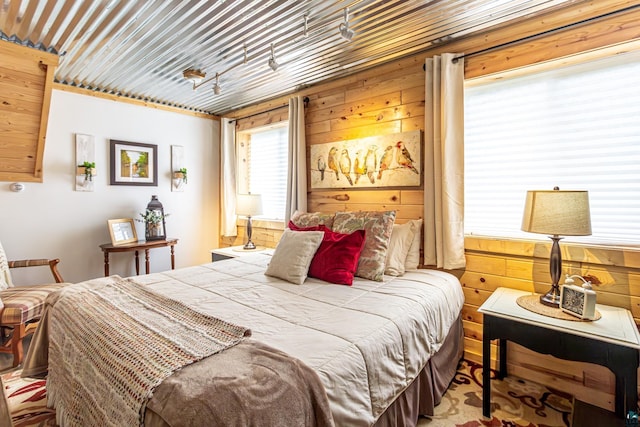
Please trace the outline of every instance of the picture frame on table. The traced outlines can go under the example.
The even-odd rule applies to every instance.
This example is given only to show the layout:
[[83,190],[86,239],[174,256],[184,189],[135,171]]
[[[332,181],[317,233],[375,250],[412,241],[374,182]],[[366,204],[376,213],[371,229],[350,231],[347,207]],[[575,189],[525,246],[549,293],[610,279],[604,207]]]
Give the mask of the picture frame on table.
[[131,243],[136,243],[138,240],[134,220],[131,218],[121,218],[117,219],[109,219],[108,224],[112,245],[116,246]]
[[153,144],[139,143],[114,140],[110,140],[110,185],[116,185],[139,186],[157,186],[158,177],[157,162],[157,145]]

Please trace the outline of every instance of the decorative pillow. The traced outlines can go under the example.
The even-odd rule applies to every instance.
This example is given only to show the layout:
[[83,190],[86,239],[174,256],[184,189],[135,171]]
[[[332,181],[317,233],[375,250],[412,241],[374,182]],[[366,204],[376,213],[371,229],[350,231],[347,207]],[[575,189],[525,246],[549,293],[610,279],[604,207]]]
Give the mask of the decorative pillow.
[[413,270],[417,269],[420,262],[420,250],[422,231],[423,220],[421,219],[408,221],[414,224],[414,235],[413,240],[409,249],[405,263],[405,271]]
[[334,217],[333,231],[340,233],[352,233],[357,230],[363,229],[366,231],[365,238],[365,243],[359,259],[356,275],[368,279],[382,282],[385,266],[386,254],[396,215],[396,211],[360,211],[358,212],[337,212]]
[[[13,286],[11,280],[8,262],[7,257],[0,242],[0,290],[6,289]],[[1,307],[4,305],[0,305],[0,309]]]
[[405,264],[408,252],[414,239],[415,231],[415,224],[412,222],[408,222],[404,224],[394,224],[387,252],[384,273],[388,275],[397,276],[403,275],[405,271]]
[[325,225],[328,229],[332,229],[334,218],[333,214],[317,212],[311,213],[296,211],[292,216],[290,220],[292,222],[298,227],[306,228],[321,225]]
[[284,232],[277,245],[271,260],[265,272],[266,275],[277,277],[295,284],[302,284],[307,277],[310,263],[323,238],[324,232],[320,231],[300,232],[285,229]]
[[324,237],[310,264],[308,275],[331,283],[337,284],[352,285],[355,273],[357,269],[359,257],[365,242],[365,230],[358,230],[350,234],[337,233],[330,230],[324,225],[304,228],[297,227],[292,221],[289,221],[289,228],[296,231],[324,231]]

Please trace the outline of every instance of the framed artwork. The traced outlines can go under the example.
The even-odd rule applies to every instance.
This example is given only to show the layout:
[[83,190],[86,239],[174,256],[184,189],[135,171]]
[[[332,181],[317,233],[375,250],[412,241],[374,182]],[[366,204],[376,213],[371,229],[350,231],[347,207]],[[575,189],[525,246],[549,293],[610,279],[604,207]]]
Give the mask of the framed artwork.
[[312,189],[401,187],[414,186],[420,186],[422,182],[421,173],[422,169],[421,130],[412,131],[322,144],[315,144],[310,146],[310,180]]
[[114,140],[110,140],[110,185],[117,185],[146,186],[157,186],[158,173],[157,170],[157,145]]
[[108,220],[108,225],[112,244],[115,246],[130,243],[134,243],[138,241],[134,221],[132,218],[122,218],[120,219],[112,219]]

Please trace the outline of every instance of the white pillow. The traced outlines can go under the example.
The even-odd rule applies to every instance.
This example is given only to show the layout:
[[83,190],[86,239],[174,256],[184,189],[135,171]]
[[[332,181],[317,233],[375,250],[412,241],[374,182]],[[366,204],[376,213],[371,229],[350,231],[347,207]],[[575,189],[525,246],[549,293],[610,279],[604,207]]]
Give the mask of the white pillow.
[[417,269],[420,262],[420,250],[422,231],[423,220],[421,219],[408,221],[414,224],[414,236],[409,250],[405,262],[405,271],[413,270]]
[[286,228],[276,247],[274,253],[265,273],[267,275],[280,278],[287,281],[298,285],[303,283],[306,279],[311,261],[322,241],[324,235],[324,231],[312,231],[298,232]]
[[405,265],[406,259],[415,235],[415,224],[412,222],[408,222],[404,224],[394,224],[391,235],[386,256],[385,269],[384,273],[388,275],[397,276],[404,274],[405,270]]

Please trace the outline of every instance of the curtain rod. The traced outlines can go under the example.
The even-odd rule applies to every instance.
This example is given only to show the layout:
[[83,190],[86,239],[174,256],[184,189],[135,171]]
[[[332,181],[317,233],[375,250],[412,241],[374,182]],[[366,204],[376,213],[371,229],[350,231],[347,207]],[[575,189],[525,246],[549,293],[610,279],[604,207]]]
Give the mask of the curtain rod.
[[487,48],[477,51],[455,57],[451,60],[455,64],[458,60],[477,55],[518,43],[556,32],[604,18],[612,16],[621,13],[627,12],[639,8],[640,4],[636,4],[631,6],[586,19],[535,34]]
[[[289,106],[287,105],[282,105],[284,106],[275,107],[268,110],[263,111],[242,117],[233,119],[232,121],[234,122],[252,117],[259,115],[264,114],[278,110]],[[310,100],[306,95],[303,99],[304,106],[305,108],[307,107]]]

